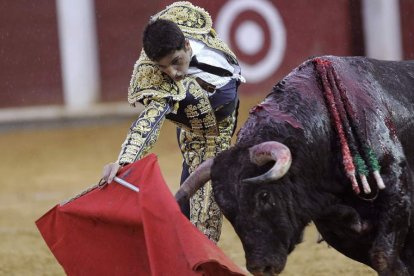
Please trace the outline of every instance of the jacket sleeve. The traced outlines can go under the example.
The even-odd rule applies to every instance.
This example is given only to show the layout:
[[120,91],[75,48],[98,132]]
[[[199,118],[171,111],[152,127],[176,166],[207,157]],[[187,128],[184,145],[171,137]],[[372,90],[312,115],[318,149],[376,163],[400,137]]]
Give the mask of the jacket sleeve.
[[161,127],[165,119],[166,114],[170,113],[171,106],[165,98],[160,100],[152,100],[140,114],[137,120],[132,124],[125,140],[123,144],[118,158],[117,163],[122,164],[127,163],[131,163],[143,157],[152,147],[154,145],[158,138]]

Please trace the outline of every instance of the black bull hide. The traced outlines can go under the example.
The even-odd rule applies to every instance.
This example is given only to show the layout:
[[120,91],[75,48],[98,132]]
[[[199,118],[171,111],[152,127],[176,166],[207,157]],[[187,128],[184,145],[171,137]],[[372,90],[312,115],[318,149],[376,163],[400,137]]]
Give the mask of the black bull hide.
[[[249,117],[244,126],[239,131],[236,144],[231,148],[219,154],[214,160],[210,173],[215,199],[226,218],[230,221],[241,240],[245,251],[248,269],[255,275],[273,275],[282,271],[288,255],[301,240],[304,229],[312,220],[325,241],[344,255],[370,266],[381,275],[414,275],[414,243],[413,212],[414,122],[414,61],[381,61],[359,57],[343,57],[325,56],[304,62],[276,85],[264,101],[251,109]],[[355,191],[345,173],[341,140],[326,95],[326,83],[334,92],[332,80],[323,80],[324,73],[317,66],[321,61],[331,66],[345,94],[342,104],[351,108],[353,113],[337,107],[339,115],[346,113],[350,121],[342,127],[346,130],[350,127],[358,139],[347,141],[358,148],[366,146],[371,148],[379,162],[381,176],[386,187],[378,189],[371,174],[366,175],[372,192]],[[290,149],[292,160],[290,168],[285,175],[278,180],[261,183],[248,183],[242,180],[263,174],[273,166],[273,161],[259,167],[249,159],[249,148],[267,141],[276,141],[284,144]]]

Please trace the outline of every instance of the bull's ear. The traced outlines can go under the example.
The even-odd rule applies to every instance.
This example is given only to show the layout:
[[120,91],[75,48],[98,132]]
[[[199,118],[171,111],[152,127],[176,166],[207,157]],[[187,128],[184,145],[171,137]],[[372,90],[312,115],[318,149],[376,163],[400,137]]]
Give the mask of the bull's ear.
[[213,188],[214,194],[214,196],[215,200],[219,206],[221,211],[226,218],[231,222],[232,222],[237,213],[237,200],[233,200],[235,197],[228,192],[219,192],[221,191],[215,192]]

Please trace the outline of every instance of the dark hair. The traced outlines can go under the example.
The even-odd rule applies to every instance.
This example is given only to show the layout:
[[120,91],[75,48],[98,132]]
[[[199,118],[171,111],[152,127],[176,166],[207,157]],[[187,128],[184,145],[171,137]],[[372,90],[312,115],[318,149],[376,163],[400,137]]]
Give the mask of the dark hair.
[[150,59],[154,61],[158,61],[167,55],[177,50],[183,49],[185,44],[185,38],[183,33],[180,29],[174,22],[167,20],[162,19],[158,19],[154,21],[149,23],[146,27],[143,34],[143,47],[146,54]]

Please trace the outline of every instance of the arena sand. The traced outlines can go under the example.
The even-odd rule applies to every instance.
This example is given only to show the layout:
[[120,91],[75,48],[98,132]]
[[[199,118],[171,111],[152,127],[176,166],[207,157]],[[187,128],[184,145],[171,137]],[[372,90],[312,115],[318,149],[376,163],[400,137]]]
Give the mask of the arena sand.
[[[53,256],[40,235],[34,223],[41,216],[56,204],[77,194],[98,181],[100,177],[103,165],[116,159],[121,144],[133,118],[128,118],[117,123],[87,125],[65,128],[60,127],[16,130],[0,133],[0,149],[1,157],[0,176],[0,275],[64,275],[64,271]],[[287,265],[282,275],[376,275],[373,270],[342,255],[325,243],[316,244],[317,234],[314,226],[310,225],[305,232],[304,240],[289,257]],[[177,191],[181,160],[175,137],[175,127],[167,121],[163,128],[159,141],[153,151],[157,154],[163,174],[172,192]],[[245,267],[244,253],[239,240],[229,223],[225,222],[219,246],[231,259],[241,267]],[[258,102],[258,99],[244,97],[241,104],[239,126],[245,121],[249,108]]]

